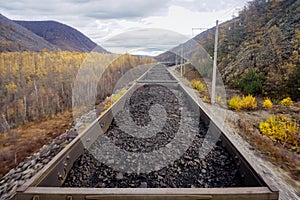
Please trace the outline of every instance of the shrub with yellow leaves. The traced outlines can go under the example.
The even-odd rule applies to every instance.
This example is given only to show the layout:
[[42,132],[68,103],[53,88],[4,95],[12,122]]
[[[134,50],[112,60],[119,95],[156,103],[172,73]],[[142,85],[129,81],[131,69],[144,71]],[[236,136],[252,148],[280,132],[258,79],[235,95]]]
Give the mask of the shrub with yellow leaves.
[[248,95],[248,96],[240,98],[239,96],[235,96],[230,99],[228,103],[229,108],[231,109],[238,110],[243,109],[248,110],[252,110],[256,108],[257,108],[256,98],[251,95]]
[[119,93],[113,96],[112,95],[111,102],[113,103],[117,101],[122,95],[126,93],[127,90],[126,89],[122,89]]
[[111,105],[111,101],[110,100],[103,106],[103,110],[104,108],[105,110],[109,108]]
[[229,100],[228,105],[230,109],[239,110],[241,109],[241,98],[239,96],[235,96],[233,97]]
[[196,89],[199,93],[203,93],[204,92],[206,88],[205,85],[198,80],[192,80],[191,83],[192,88]]
[[212,102],[210,100],[210,97],[206,96],[204,96],[203,99],[204,102],[208,103]]
[[291,98],[289,97],[285,98],[284,99],[280,101],[280,105],[285,106],[292,106],[293,104],[293,102]]
[[266,98],[263,102],[262,106],[267,109],[271,109],[273,106],[273,105],[272,101],[268,98]]
[[256,108],[257,108],[256,98],[251,95],[249,95],[247,96],[242,98],[241,103],[241,105],[242,109],[251,110],[255,109]]
[[[107,97],[106,99],[107,103],[103,106],[103,109],[106,110],[115,102],[124,94],[125,94],[127,90],[126,89],[122,89],[119,93],[111,97]],[[100,113],[103,114],[103,112]]]
[[259,126],[261,133],[267,136],[272,140],[275,142],[278,142],[285,146],[294,150],[299,150],[300,142],[300,137],[299,128],[298,128],[296,123],[292,121],[289,117],[279,116],[271,116],[270,118],[265,121],[260,123]]

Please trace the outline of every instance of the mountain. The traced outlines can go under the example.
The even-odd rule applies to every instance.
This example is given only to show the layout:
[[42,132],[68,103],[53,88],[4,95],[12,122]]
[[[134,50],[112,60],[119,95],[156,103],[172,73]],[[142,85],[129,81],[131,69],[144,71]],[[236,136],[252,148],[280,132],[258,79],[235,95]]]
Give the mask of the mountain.
[[103,48],[92,41],[87,37],[83,34],[77,30],[67,25],[58,22],[52,21],[15,21],[11,20],[0,14],[0,52],[29,51],[40,51],[44,49],[53,50],[62,50],[69,51],[86,52],[95,51],[103,53],[110,53]]
[[58,48],[57,47],[38,36],[22,26],[12,21],[0,14],[0,52],[13,51],[22,51],[26,50],[31,51],[40,51],[45,48],[50,50],[54,50]]
[[[93,50],[97,45],[97,44],[92,41],[87,37],[83,34],[77,30],[67,25],[54,21],[13,21],[16,23],[26,28],[34,33],[39,36],[43,38],[50,43],[56,46],[62,50],[71,51],[85,52],[89,52]],[[108,53],[106,50],[99,46],[98,45],[97,51],[100,51],[102,53]]]
[[[226,85],[239,88],[246,93],[246,91],[256,91],[256,93],[276,99],[286,96],[290,96],[295,100],[300,99],[300,5],[300,1],[294,0],[281,0],[275,1],[255,0],[248,3],[244,9],[240,12],[239,16],[231,20],[220,25],[219,33],[218,56],[218,68]],[[198,35],[192,39],[200,44],[207,51],[209,55],[213,55],[215,28],[212,28]],[[175,55],[169,51],[157,56],[156,59],[160,61],[167,61],[175,59]],[[189,42],[182,45],[185,52],[189,49]],[[171,50],[179,52],[181,45]],[[242,79],[247,80],[247,84],[242,84]]]
[[[156,60],[160,62],[174,62],[177,56],[177,60],[179,63],[180,58],[179,58],[181,54],[181,49],[185,54],[191,50],[190,48],[191,46],[195,47],[196,48],[191,48],[194,50],[198,47],[195,46],[201,45],[202,47],[204,43],[205,45],[208,41],[210,42],[211,37],[214,37],[215,29],[216,28],[211,28],[201,33],[190,40],[173,48],[155,57]],[[213,46],[206,46],[206,51],[212,50],[209,52],[213,51]]]

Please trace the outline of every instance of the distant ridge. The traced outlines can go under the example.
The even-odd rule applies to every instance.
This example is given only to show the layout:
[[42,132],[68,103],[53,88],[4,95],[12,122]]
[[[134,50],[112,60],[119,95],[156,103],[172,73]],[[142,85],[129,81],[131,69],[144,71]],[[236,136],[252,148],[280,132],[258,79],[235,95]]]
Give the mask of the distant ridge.
[[55,50],[57,47],[27,29],[20,25],[12,21],[0,14],[0,52],[22,51],[28,50],[29,51],[40,51],[43,49]]
[[75,52],[87,52],[94,51],[102,53],[110,53],[100,46],[95,43],[86,36],[77,30],[67,25],[54,21],[14,21],[9,19],[1,14],[0,15],[0,52],[7,52],[30,51],[41,51],[44,49],[51,50],[77,51]]
[[[16,23],[26,28],[34,33],[39,36],[43,38],[50,43],[56,46],[62,50],[72,51],[85,52],[89,52],[93,50],[97,45],[97,44],[92,41],[87,37],[83,34],[77,30],[67,25],[54,21],[13,21]],[[98,45],[97,51],[100,51],[102,53],[108,53],[106,50],[99,46]]]

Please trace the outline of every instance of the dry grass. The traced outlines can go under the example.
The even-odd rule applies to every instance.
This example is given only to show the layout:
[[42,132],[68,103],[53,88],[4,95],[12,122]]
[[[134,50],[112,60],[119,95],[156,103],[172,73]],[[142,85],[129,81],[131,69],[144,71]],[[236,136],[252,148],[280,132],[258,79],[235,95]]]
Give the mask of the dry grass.
[[240,113],[239,115],[240,117],[238,121],[239,134],[252,146],[260,152],[263,156],[269,160],[274,164],[282,168],[290,173],[291,177],[296,180],[300,180],[300,173],[299,169],[300,163],[299,155],[297,153],[290,150],[283,145],[279,143],[275,143],[268,137],[261,134],[259,130],[257,125],[259,124],[260,117],[253,116],[246,113]]
[[14,167],[25,158],[29,156],[41,148],[45,144],[64,132],[65,130],[70,128],[73,120],[71,112],[64,112],[51,117],[43,121],[35,122],[31,122],[19,127],[15,129],[10,130],[9,132],[0,134],[0,178],[12,168]]

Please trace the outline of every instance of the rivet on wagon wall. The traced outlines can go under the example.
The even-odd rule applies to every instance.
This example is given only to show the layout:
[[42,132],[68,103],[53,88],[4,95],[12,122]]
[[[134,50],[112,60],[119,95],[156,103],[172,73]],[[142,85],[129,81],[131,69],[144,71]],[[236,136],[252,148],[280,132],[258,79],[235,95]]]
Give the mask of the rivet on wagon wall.
[[58,179],[61,180],[63,179],[63,177],[58,171],[58,175],[57,173],[58,177]]

